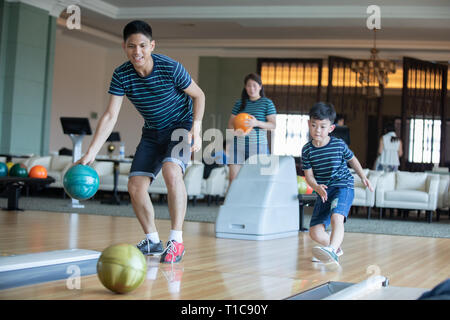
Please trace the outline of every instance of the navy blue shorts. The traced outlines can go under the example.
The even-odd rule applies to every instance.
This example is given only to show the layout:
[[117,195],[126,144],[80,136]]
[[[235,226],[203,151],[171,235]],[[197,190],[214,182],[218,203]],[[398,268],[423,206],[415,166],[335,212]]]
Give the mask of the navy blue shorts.
[[330,224],[332,214],[339,214],[344,216],[344,223],[345,223],[352,204],[354,197],[354,189],[341,187],[331,187],[326,188],[327,194],[327,200],[324,204],[319,196],[315,204],[314,209],[310,223],[310,227],[320,224],[324,224],[326,230]]
[[188,143],[188,134],[192,126],[192,122],[185,122],[176,126],[160,130],[143,128],[142,133],[141,140],[137,147],[131,167],[129,177],[136,176],[147,176],[154,179],[161,169],[164,162],[173,162],[179,164],[184,174],[187,165],[191,157],[190,147],[192,146]]
[[246,138],[245,144],[238,144],[235,136],[234,142],[233,152],[229,152],[228,159],[227,157],[228,164],[244,164],[245,162],[250,156],[258,154],[269,154],[268,143],[249,143]]

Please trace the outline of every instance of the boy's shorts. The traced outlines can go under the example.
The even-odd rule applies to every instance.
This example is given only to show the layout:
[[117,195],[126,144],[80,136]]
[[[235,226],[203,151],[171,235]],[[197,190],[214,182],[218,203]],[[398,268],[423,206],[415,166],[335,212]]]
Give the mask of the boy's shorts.
[[327,200],[324,204],[319,196],[315,204],[314,209],[310,223],[310,227],[320,224],[324,224],[326,230],[330,224],[332,214],[339,214],[344,216],[344,223],[345,223],[354,198],[354,189],[350,188],[340,187],[331,187],[326,188],[327,194]]
[[[192,122],[184,122],[172,127],[160,130],[143,128],[142,131],[141,141],[137,147],[131,167],[129,177],[136,176],[147,176],[154,179],[161,169],[164,162],[173,162],[179,164],[184,174],[187,165],[191,157],[190,147],[192,146],[188,143],[188,134],[192,126]],[[174,137],[172,139],[172,133],[174,133]]]
[[235,136],[234,142],[234,146],[232,148],[232,152],[229,152],[228,159],[227,157],[228,164],[244,164],[245,162],[250,156],[258,154],[269,154],[268,143],[249,143],[247,139],[244,144],[238,144]]

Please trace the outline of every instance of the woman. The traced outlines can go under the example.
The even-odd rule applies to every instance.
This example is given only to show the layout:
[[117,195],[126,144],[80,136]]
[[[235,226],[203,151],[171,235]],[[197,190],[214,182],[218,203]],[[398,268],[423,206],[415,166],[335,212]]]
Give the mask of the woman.
[[244,135],[239,130],[234,132],[234,138],[233,143],[227,146],[228,153],[230,154],[229,165],[229,185],[235,179],[242,165],[251,155],[258,154],[269,154],[266,130],[274,130],[276,127],[276,110],[272,101],[265,96],[261,79],[258,74],[250,73],[244,79],[244,87],[241,95],[241,99],[237,100],[233,108],[228,124],[228,129],[234,130],[234,119],[240,113],[248,113],[252,117],[247,121],[246,125],[253,128],[249,133]]
[[397,171],[400,164],[399,158],[403,155],[402,146],[402,141],[396,136],[394,124],[390,123],[385,128],[385,133],[380,139],[378,153],[379,155],[378,164],[375,170],[389,172]]

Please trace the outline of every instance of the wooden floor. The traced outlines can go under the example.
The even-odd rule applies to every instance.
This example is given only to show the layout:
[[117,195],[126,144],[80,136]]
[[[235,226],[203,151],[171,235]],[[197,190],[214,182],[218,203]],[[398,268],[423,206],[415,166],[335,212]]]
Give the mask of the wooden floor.
[[[185,222],[183,235],[186,248],[186,253],[180,265],[161,265],[157,258],[148,257],[148,267],[147,278],[141,287],[126,295],[113,294],[103,287],[95,274],[81,278],[81,289],[68,289],[65,280],[9,289],[0,291],[0,299],[214,299],[284,299],[328,281],[361,282],[371,275],[367,270],[379,270],[380,274],[388,278],[392,286],[430,289],[450,276],[450,239],[395,236],[354,233],[346,233],[343,246],[344,254],[340,259],[342,271],[327,271],[323,266],[311,262],[311,250],[314,245],[306,232],[294,237],[267,241],[250,241],[215,238],[214,224]],[[135,244],[143,238],[143,233],[136,218],[70,214],[31,211],[21,212],[0,211],[0,255],[20,254],[77,248],[101,251],[109,245],[123,242]],[[157,224],[163,242],[167,239],[170,221],[158,219]]]

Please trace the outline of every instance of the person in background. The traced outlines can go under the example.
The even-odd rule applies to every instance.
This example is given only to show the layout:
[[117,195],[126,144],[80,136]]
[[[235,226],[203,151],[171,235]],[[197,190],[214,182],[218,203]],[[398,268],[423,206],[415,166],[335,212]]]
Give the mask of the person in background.
[[345,124],[345,116],[341,114],[337,114],[336,117],[335,123],[335,128],[330,134],[330,136],[333,136],[342,139],[348,145],[346,146],[350,146],[350,134],[349,129]]
[[244,79],[244,87],[241,94],[241,98],[236,101],[229,119],[228,125],[228,129],[234,130],[234,119],[240,113],[248,113],[253,117],[248,121],[247,125],[253,128],[247,135],[239,135],[238,131],[234,131],[235,133],[233,143],[227,146],[228,155],[229,153],[228,164],[230,169],[229,176],[229,186],[236,177],[240,169],[244,163],[251,155],[260,154],[269,154],[267,135],[267,130],[274,130],[276,127],[276,109],[274,103],[269,98],[265,97],[263,86],[261,78],[258,74],[250,73]]
[[384,130],[384,135],[380,138],[378,152],[379,157],[377,161],[376,171],[393,172],[397,171],[400,164],[400,158],[403,154],[402,147],[402,142],[400,138],[396,135],[395,131],[395,127],[393,123],[388,123]]

